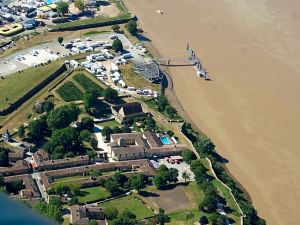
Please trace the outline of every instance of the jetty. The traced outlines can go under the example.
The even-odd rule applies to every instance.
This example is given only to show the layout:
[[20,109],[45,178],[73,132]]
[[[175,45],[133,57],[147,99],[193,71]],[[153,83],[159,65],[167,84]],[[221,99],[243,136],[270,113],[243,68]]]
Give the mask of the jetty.
[[205,79],[206,80],[210,80],[210,77],[207,71],[206,70],[203,66],[200,60],[197,56],[195,52],[192,48],[191,49],[188,43],[186,49],[188,56],[187,58],[156,58],[155,57],[154,62],[157,63],[159,67],[164,66],[169,66],[167,67],[176,66],[193,66],[196,71],[197,76]]

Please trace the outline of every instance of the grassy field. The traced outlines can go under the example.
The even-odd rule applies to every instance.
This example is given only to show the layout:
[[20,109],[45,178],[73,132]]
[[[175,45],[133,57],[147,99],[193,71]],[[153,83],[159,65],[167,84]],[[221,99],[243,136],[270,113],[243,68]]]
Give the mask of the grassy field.
[[79,197],[78,196],[79,203],[84,203],[91,202],[103,199],[109,197],[110,195],[106,190],[105,188],[99,186],[97,187],[84,188],[80,189],[81,193]]
[[168,223],[165,224],[169,225],[194,225],[195,223],[195,222],[199,221],[199,219],[203,214],[203,213],[199,211],[194,209],[195,210],[185,210],[174,212],[167,214],[170,218],[172,220]]
[[159,92],[161,91],[161,84],[154,84],[148,81],[133,71],[132,66],[129,64],[125,65],[120,66],[121,73],[125,82],[128,86],[132,86],[138,89],[138,88],[145,89],[150,89]]
[[100,204],[101,207],[106,207],[106,208],[110,207],[114,207],[117,208],[121,213],[126,207],[136,215],[138,220],[140,220],[144,218],[149,217],[154,215],[153,211],[146,206],[148,205],[143,204],[140,200],[131,195],[129,196],[123,197],[118,199],[112,200],[111,201]]
[[[3,79],[0,80],[0,88],[1,92],[0,99],[0,109],[6,108],[11,103],[12,103],[30,90],[36,85],[38,84],[59,68],[63,64],[59,61],[56,61],[48,65],[40,67],[33,67],[28,69],[21,73],[15,73],[11,75],[7,76]],[[6,102],[6,98],[8,99]]]
[[107,126],[112,128],[116,126],[120,126],[118,127],[122,126],[116,121],[114,120],[110,120],[112,121],[108,121],[99,123],[96,124],[103,127]]

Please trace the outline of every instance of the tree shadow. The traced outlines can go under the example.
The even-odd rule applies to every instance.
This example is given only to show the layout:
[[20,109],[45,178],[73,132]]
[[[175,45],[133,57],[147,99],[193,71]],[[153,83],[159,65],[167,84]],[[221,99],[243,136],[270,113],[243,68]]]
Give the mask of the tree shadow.
[[144,197],[160,197],[160,195],[158,193],[146,191],[140,191],[139,194]]
[[136,39],[137,37],[139,41],[146,42],[151,42],[151,39],[147,38],[147,37],[140,33],[136,33],[135,37],[136,35]]

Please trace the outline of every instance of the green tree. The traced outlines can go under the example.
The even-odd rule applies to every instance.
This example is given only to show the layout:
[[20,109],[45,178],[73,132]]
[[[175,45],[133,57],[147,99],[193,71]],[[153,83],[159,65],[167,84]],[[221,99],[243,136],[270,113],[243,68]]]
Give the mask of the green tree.
[[81,142],[80,142],[78,133],[75,128],[69,127],[58,130],[55,130],[52,134],[51,139],[50,137],[49,143],[51,144],[52,148],[54,148],[58,146],[63,146],[65,150],[65,152],[69,151],[73,149],[79,148],[81,146]]
[[50,99],[46,100],[43,104],[43,107],[44,111],[49,112],[53,109],[54,109],[54,103],[52,99]]
[[67,13],[68,13],[69,9],[69,4],[67,2],[61,1],[57,3],[57,8],[56,8],[59,15],[62,16]]
[[25,136],[25,128],[23,124],[19,126],[17,132],[18,137],[22,139],[20,140],[23,140]]
[[9,166],[9,159],[8,157],[9,149],[8,149],[1,147],[0,148],[0,166]]
[[202,155],[205,155],[203,156],[210,154],[214,151],[215,146],[214,144],[209,138],[205,137],[200,137],[202,138],[199,138],[195,145],[196,150]]
[[61,35],[60,37],[57,38],[57,41],[60,43],[58,44],[62,44],[62,43],[64,39]]
[[162,174],[156,174],[158,175],[154,176],[153,181],[154,184],[157,189],[161,189],[165,187],[168,183],[166,176],[165,176]]
[[116,24],[112,26],[112,30],[117,33],[119,32],[120,28],[121,27],[117,24]]
[[190,178],[190,174],[186,171],[185,170],[182,174],[182,177],[185,181],[186,184],[187,180],[191,179]]
[[47,123],[48,125],[52,130],[65,128],[66,127],[70,125],[70,123],[76,121],[80,112],[80,110],[78,106],[73,103],[70,104],[55,108],[54,110],[50,111],[47,117]]
[[105,126],[101,131],[102,136],[105,137],[106,140],[109,140],[110,138],[110,136],[113,132],[111,128],[107,126]]
[[131,189],[133,189],[139,191],[145,187],[146,186],[145,182],[145,178],[144,175],[140,174],[132,176],[129,179],[129,181]]
[[6,190],[10,193],[18,194],[19,191],[25,188],[24,184],[23,186],[23,181],[21,180],[15,180],[11,182],[6,184]]
[[108,88],[104,90],[103,95],[105,101],[113,103],[117,101],[118,99],[119,101],[118,93],[117,91],[111,88]]
[[131,133],[132,132],[130,127],[126,125],[125,125],[121,127],[121,133]]
[[90,141],[91,139],[92,133],[88,130],[84,129],[86,130],[82,130],[80,133],[80,138],[83,140]]
[[91,221],[87,224],[90,225],[98,225],[98,222],[95,220],[89,220]]
[[124,173],[118,171],[114,173],[113,178],[117,183],[119,187],[123,187],[126,182],[127,182],[127,178],[124,174]]
[[119,186],[116,180],[115,180],[111,178],[110,178],[106,180],[104,186],[107,191],[111,193],[112,196],[113,194],[113,196],[118,194],[119,192]]
[[47,124],[43,116],[40,118],[29,122],[28,127],[28,136],[34,140],[37,141],[42,140],[44,136],[44,132],[47,128]]
[[179,176],[178,171],[178,169],[174,168],[170,168],[168,171],[168,182],[174,182],[174,183],[178,181],[178,174]]
[[165,211],[161,208],[159,208],[159,212],[155,217],[156,219],[159,224],[160,225],[164,225],[166,223],[170,222],[170,218],[166,215],[165,216]]
[[96,150],[97,150],[98,142],[96,138],[92,137],[90,140],[90,143],[93,149]]
[[92,132],[93,132],[94,126],[94,120],[90,117],[83,117],[81,121],[81,129],[86,129]]
[[216,198],[213,196],[205,195],[205,197],[199,204],[199,209],[205,212],[211,213],[216,211],[217,207],[217,205]]
[[113,134],[115,134],[122,133],[122,129],[117,126],[113,127],[112,130]]
[[85,92],[83,96],[83,100],[85,109],[87,111],[91,108],[96,107],[96,106],[98,103],[98,97],[96,93],[97,92]]
[[117,208],[113,207],[108,207],[107,209],[106,207],[104,214],[105,214],[105,218],[109,220],[111,220],[116,219],[118,215],[118,211]]
[[196,155],[191,150],[187,149],[186,149],[181,153],[183,154],[181,154],[184,160],[185,161],[189,164],[191,164],[192,161],[196,159]]
[[75,0],[74,4],[76,8],[78,8],[79,11],[83,12],[85,9],[85,4],[83,0]]
[[117,52],[121,51],[122,53],[123,49],[123,45],[120,39],[119,40],[118,38],[114,40],[112,44],[112,49],[116,52]]
[[212,225],[226,225],[226,217],[223,215],[218,214],[216,213],[212,213],[209,217],[209,219]]
[[127,23],[126,27],[129,33],[133,34],[134,36],[137,32],[137,23],[135,21],[131,20]]
[[205,225],[209,223],[208,218],[204,215],[203,214],[200,218],[199,222],[201,225]]
[[68,187],[61,182],[57,183],[55,183],[54,188],[54,192],[59,195],[66,194],[68,191],[69,193],[69,187]]
[[97,177],[102,175],[102,172],[99,170],[91,170],[89,173],[90,176],[93,177]]

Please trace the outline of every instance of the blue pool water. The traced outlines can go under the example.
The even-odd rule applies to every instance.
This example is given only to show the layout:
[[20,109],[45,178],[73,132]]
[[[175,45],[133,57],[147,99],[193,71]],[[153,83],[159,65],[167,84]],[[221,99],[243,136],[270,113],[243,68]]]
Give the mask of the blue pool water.
[[162,137],[160,137],[160,139],[164,146],[165,145],[170,145],[171,144],[169,138],[164,136]]
[[54,0],[46,0],[47,5],[54,3]]

